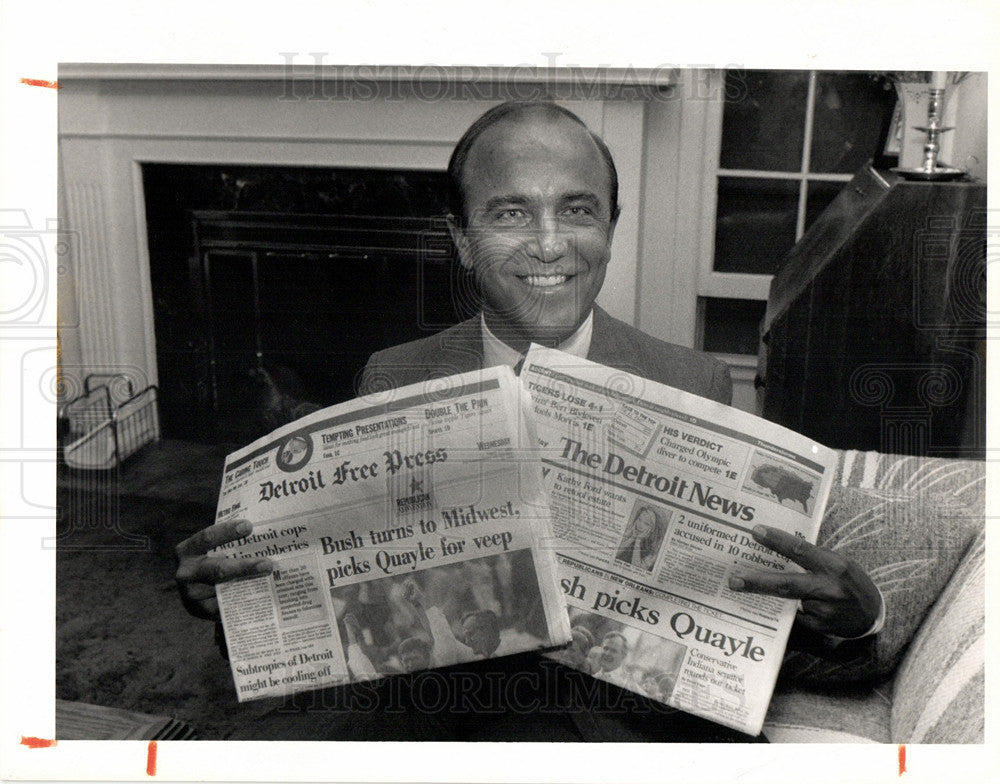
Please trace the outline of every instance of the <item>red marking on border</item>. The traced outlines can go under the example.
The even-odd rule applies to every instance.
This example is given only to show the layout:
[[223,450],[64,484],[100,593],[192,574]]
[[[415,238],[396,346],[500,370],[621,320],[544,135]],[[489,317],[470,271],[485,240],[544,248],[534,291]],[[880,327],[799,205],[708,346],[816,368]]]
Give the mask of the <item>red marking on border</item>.
[[148,743],[146,774],[149,776],[156,776],[157,756],[157,741],[153,740]]
[[34,737],[21,736],[21,745],[24,745],[34,749],[52,747],[57,745],[57,740],[53,739],[46,739]]
[[60,86],[57,81],[50,81],[38,79],[20,78],[18,82],[29,86],[42,87],[56,89],[60,89]]
[[901,776],[906,770],[906,745],[901,743],[898,747],[898,764],[899,770],[898,775]]

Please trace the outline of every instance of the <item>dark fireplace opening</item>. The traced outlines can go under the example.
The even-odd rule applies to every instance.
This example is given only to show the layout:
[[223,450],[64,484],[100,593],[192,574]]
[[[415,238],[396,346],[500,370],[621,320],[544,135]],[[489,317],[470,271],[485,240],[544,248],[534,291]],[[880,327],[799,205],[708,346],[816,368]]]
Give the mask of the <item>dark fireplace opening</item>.
[[160,399],[163,436],[212,443],[246,443],[275,427],[289,398],[327,405],[354,397],[359,373],[372,351],[431,334],[476,312],[478,302],[470,280],[462,271],[445,226],[446,176],[443,172],[405,170],[143,164]]

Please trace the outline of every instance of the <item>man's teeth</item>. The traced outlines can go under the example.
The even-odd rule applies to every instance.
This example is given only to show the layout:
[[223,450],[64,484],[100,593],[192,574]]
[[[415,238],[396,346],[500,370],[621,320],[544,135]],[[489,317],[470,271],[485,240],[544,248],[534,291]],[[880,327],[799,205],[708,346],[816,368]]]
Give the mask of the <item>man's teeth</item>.
[[543,287],[549,287],[558,285],[565,282],[569,277],[564,274],[556,274],[552,275],[533,275],[523,276],[522,279],[528,284],[532,286]]

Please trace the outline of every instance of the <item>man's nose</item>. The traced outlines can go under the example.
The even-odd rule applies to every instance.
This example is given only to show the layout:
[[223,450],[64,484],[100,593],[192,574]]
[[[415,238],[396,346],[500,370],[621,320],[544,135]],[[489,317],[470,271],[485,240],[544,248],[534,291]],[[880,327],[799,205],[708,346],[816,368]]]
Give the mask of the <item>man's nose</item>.
[[532,243],[532,249],[536,257],[543,262],[550,263],[557,261],[566,255],[569,244],[568,235],[560,229],[556,221],[545,221],[539,227]]

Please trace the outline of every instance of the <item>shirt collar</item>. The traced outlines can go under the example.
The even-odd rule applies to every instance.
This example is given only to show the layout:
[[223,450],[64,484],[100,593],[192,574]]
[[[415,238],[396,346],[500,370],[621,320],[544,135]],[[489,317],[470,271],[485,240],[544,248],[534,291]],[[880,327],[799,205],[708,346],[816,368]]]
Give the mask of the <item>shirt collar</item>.
[[[492,367],[498,365],[516,366],[525,356],[516,351],[494,335],[485,322],[485,317],[481,314],[480,318],[482,331],[484,367]],[[565,340],[555,347],[560,350],[580,358],[586,358],[589,351],[593,333],[593,310],[591,310],[584,322]]]

